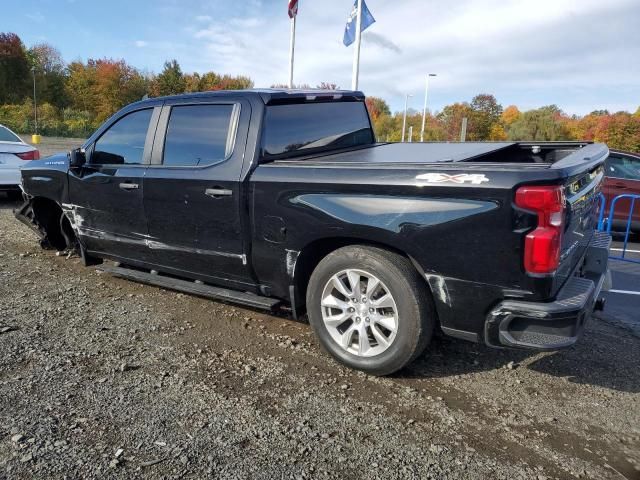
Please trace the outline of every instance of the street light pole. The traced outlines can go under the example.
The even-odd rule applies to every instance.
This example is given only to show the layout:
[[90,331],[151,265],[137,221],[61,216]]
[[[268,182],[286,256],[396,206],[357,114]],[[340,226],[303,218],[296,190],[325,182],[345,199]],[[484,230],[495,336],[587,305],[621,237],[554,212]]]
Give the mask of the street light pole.
[[424,143],[424,138],[426,122],[427,101],[428,95],[429,77],[435,77],[438,75],[433,73],[426,74],[425,93],[423,110],[422,121],[422,125],[420,141]]
[[402,138],[402,142],[406,141],[405,140],[405,136],[406,124],[407,117],[408,99],[414,95],[408,94],[406,94],[405,100],[404,113],[403,117]]
[[34,108],[34,113],[35,133],[37,136],[38,132],[38,125],[37,108],[36,87],[35,66],[31,68],[31,69],[33,76],[33,86]]

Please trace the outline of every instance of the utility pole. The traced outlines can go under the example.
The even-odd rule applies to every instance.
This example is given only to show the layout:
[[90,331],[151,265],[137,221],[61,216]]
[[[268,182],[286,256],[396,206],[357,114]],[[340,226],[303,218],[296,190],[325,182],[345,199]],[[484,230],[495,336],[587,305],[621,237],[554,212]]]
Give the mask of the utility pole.
[[34,109],[34,113],[35,133],[37,136],[38,132],[38,125],[37,108],[36,87],[35,66],[31,68],[31,69],[33,76],[33,87]]
[[356,35],[356,43],[354,51],[354,57],[352,79],[352,90],[358,90],[359,72],[360,55],[361,45],[361,41],[362,9],[362,0],[358,0],[357,3]]
[[406,141],[405,140],[406,123],[407,117],[408,99],[413,96],[410,94],[406,94],[405,100],[404,113],[403,117],[402,138],[402,142]]
[[413,126],[411,126],[409,127],[408,138],[408,142],[411,143],[412,143],[413,131]]
[[425,92],[423,111],[422,120],[422,125],[420,141],[424,143],[424,138],[426,122],[427,103],[428,95],[429,81],[429,77],[435,77],[438,75],[434,73],[430,73],[426,75]]
[[461,126],[460,141],[461,142],[465,142],[466,140],[467,124],[468,120],[467,117],[463,117]]

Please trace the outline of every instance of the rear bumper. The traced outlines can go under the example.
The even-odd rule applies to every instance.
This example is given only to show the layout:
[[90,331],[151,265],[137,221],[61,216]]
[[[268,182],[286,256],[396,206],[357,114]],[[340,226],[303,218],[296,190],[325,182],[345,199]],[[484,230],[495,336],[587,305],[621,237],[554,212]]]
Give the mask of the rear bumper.
[[567,347],[575,344],[596,307],[603,307],[598,301],[600,293],[608,278],[608,259],[611,236],[601,232],[596,232],[586,252],[582,265],[577,271],[578,275],[571,277],[559,291],[554,302],[530,302],[515,300],[506,300],[497,305],[488,315],[485,324],[485,342],[492,347],[510,347],[543,350],[554,350]]

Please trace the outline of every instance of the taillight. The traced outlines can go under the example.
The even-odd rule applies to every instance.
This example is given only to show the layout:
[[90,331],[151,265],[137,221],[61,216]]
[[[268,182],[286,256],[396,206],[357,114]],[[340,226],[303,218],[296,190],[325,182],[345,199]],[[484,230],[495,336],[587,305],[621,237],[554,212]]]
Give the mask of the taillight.
[[23,160],[37,160],[41,157],[40,156],[38,149],[22,153],[16,153],[15,155],[22,159]]
[[525,237],[524,268],[528,273],[539,274],[546,274],[553,273],[558,267],[560,260],[562,237],[565,215],[565,198],[562,186],[522,186],[516,192],[515,203],[518,207],[536,212],[538,216],[538,226]]

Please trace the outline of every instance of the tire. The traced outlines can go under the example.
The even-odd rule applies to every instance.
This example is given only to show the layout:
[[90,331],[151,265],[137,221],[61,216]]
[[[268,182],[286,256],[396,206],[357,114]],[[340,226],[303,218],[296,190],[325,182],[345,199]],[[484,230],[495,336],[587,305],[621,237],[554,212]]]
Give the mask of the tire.
[[334,251],[321,260],[310,277],[306,298],[309,320],[323,348],[340,362],[349,367],[379,376],[388,375],[401,369],[417,358],[430,342],[436,322],[435,312],[429,290],[411,262],[403,256],[377,247],[361,246],[347,246]]

